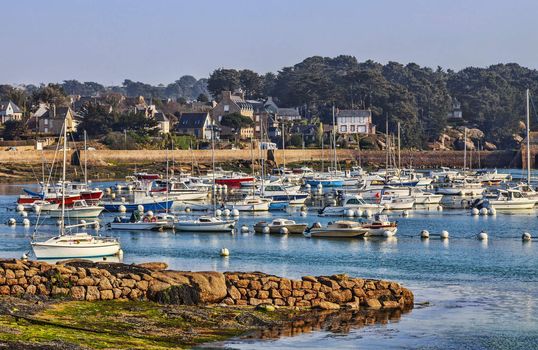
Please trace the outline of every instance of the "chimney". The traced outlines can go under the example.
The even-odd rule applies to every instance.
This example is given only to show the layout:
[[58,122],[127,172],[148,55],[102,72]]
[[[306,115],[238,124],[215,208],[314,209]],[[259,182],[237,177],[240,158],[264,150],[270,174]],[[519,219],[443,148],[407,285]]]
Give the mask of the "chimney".
[[223,91],[222,94],[222,99],[225,100],[231,100],[231,91]]

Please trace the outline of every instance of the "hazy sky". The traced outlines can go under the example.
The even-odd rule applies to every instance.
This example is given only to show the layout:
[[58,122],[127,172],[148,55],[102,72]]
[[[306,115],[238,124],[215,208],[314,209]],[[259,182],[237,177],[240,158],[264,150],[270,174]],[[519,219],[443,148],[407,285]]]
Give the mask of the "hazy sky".
[[341,54],[355,55],[360,61],[370,59],[384,63],[391,60],[403,63],[415,62],[421,65],[458,69],[467,66],[485,66],[501,62],[515,62],[538,69],[538,24],[535,19],[538,12],[538,0],[283,0],[83,0],[5,0],[1,7],[0,41],[2,49],[0,56],[0,83],[24,83],[57,82],[68,79],[99,82],[107,85],[120,84],[125,78],[152,83],[169,83],[186,74],[205,78],[216,68],[248,68],[263,73],[292,65],[311,55],[334,56]]

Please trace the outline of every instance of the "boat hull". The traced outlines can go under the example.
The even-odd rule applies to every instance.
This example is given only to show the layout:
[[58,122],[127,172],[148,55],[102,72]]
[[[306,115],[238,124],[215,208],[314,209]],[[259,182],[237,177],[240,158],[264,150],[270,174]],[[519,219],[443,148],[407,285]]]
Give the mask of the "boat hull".
[[361,237],[365,235],[368,231],[367,229],[344,229],[340,230],[336,229],[311,229],[308,235],[313,238],[352,238]]
[[119,202],[111,203],[105,203],[104,206],[105,210],[111,212],[119,212],[122,205],[126,208],[126,212],[132,212],[138,210],[138,206],[142,204],[144,212],[150,211],[150,210],[155,212],[159,211],[163,211],[171,208],[175,200],[170,200],[168,201],[162,201],[146,203],[123,203]]
[[[73,219],[90,218],[95,218],[99,216],[104,209],[104,208],[100,207],[98,208],[94,208],[72,209],[65,209],[65,217]],[[61,218],[62,214],[62,209],[54,209],[56,210],[51,210],[46,213],[52,218]]]
[[138,222],[132,223],[118,223],[112,222],[107,225],[110,229],[117,230],[147,230],[145,231],[158,230],[163,229],[169,223],[165,221],[161,221],[159,222],[146,222],[136,223]]
[[281,234],[281,230],[282,228],[286,228],[288,230],[288,234],[303,234],[308,226],[306,224],[302,224],[282,225],[268,225],[270,224],[262,225],[256,224],[255,226],[254,224],[254,229],[255,233],[263,233],[263,229],[266,227],[269,227],[270,231],[269,233],[274,234]]
[[224,221],[220,223],[216,223],[212,222],[211,223],[189,222],[178,222],[174,225],[176,229],[180,231],[197,232],[229,232],[233,230],[235,226],[235,221],[231,220],[227,220],[229,221]]
[[120,244],[117,242],[109,242],[100,244],[73,246],[75,245],[63,246],[65,245],[59,246],[51,245],[43,243],[32,243],[32,248],[36,257],[39,259],[56,259],[79,258],[85,258],[109,256],[118,254],[120,250]]

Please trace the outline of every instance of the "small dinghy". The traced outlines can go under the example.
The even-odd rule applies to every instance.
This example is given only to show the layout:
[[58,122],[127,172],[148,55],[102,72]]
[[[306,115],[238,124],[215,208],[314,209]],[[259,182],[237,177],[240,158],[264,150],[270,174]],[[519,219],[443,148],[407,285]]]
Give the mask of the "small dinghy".
[[387,215],[376,215],[373,221],[365,223],[361,225],[364,228],[368,229],[368,232],[363,236],[368,237],[391,237],[395,235],[397,231],[397,222],[393,222],[389,221]]
[[[275,219],[270,223],[264,221],[258,222],[255,226],[254,224],[254,229],[255,233],[276,233],[283,234],[287,233],[292,234],[303,234],[307,227],[307,224],[303,224],[297,223],[293,220],[283,219]],[[269,228],[269,232],[264,232],[264,230],[267,226]]]
[[219,218],[208,216],[200,216],[199,218],[192,220],[181,220],[177,221],[174,225],[176,229],[180,231],[199,232],[231,232],[234,228],[237,220],[224,220]]
[[107,224],[107,228],[115,230],[162,230],[170,226],[169,222],[166,220],[158,218],[151,213],[141,218],[138,211],[134,211],[130,217],[125,216],[121,216],[115,217],[113,221]]

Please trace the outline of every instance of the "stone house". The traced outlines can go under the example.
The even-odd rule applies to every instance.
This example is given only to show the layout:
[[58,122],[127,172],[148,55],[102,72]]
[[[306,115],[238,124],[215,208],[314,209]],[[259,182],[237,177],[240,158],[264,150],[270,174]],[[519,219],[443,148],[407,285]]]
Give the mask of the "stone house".
[[212,129],[215,133],[215,139],[219,139],[218,129],[216,125],[215,121],[208,112],[191,112],[189,113],[182,113],[179,118],[178,122],[175,126],[174,130],[177,134],[184,135],[190,135],[194,136],[198,139],[211,140],[212,136]]
[[14,102],[10,101],[0,101],[0,124],[4,124],[6,121],[13,120],[22,120],[22,111]]
[[278,108],[277,111],[276,115],[279,120],[287,121],[289,122],[293,122],[301,120],[302,118],[297,108]]
[[243,116],[253,119],[254,111],[252,104],[248,103],[244,98],[244,92],[239,92],[233,93],[233,95],[231,91],[222,91],[222,98],[212,110],[211,115],[215,120],[220,121],[221,117],[227,114],[237,113]]
[[[59,135],[61,133],[64,120],[67,120],[68,132],[76,132],[77,130],[78,121],[74,112],[70,107],[57,107],[54,105],[50,107],[43,106],[31,117],[37,120],[37,129],[38,133]],[[35,115],[38,111],[41,115]]]
[[354,110],[337,110],[336,117],[337,133],[344,134],[375,134],[376,127],[372,122],[372,115],[371,110]]
[[161,112],[157,112],[154,116],[155,121],[158,123],[157,128],[158,128],[160,133],[163,134],[168,134],[170,131],[170,123],[169,119],[165,114]]

